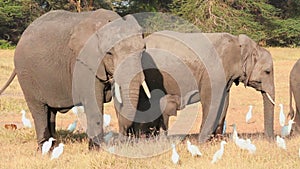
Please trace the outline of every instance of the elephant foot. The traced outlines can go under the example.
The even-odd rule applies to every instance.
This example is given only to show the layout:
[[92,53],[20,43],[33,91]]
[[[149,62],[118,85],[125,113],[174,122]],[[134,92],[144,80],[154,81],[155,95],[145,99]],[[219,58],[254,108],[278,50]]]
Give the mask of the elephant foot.
[[101,147],[100,144],[98,144],[92,141],[94,140],[90,139],[89,140],[88,148],[90,151],[93,150],[99,151]]
[[89,150],[100,150],[101,144],[104,140],[103,139],[103,134],[100,134],[92,138],[89,138],[89,145],[88,143]]

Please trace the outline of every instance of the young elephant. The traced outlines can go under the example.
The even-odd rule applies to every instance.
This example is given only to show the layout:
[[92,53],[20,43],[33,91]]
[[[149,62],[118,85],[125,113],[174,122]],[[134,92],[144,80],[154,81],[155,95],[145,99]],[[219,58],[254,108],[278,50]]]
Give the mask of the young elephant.
[[[40,148],[43,143],[51,137],[55,137],[55,116],[58,111],[62,113],[66,112],[76,105],[83,104],[87,119],[87,133],[90,140],[89,148],[99,147],[103,139],[103,103],[110,101],[111,97],[111,84],[115,89],[117,98],[122,104],[121,111],[130,112],[134,111],[126,106],[130,104],[137,106],[138,96],[132,96],[130,101],[126,94],[130,91],[138,90],[144,79],[143,73],[134,73],[141,72],[140,56],[144,48],[144,43],[141,28],[133,16],[129,15],[123,18],[113,11],[100,9],[92,12],[73,13],[60,10],[56,11],[52,11],[36,19],[24,32],[16,48],[14,57],[15,69],[6,85],[0,91],[0,95],[11,82],[13,78],[17,75],[18,79],[34,121],[38,144]],[[124,74],[129,76],[132,72],[135,77],[130,83],[130,89],[127,80],[123,78]],[[118,69],[125,61],[129,65],[135,66],[123,66],[120,74],[115,73]]]
[[[293,125],[294,127],[294,132],[298,134],[300,133],[300,76],[299,78],[300,72],[300,58],[294,65],[290,73],[290,109],[289,116],[293,119],[294,119],[295,124]],[[292,105],[293,97],[294,95],[294,99],[296,107],[296,113],[294,110]]]

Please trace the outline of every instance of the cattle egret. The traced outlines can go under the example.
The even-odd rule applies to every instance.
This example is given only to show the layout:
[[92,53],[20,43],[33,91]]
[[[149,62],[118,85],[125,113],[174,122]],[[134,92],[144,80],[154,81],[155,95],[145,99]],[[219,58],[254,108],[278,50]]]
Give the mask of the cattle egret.
[[113,153],[115,153],[115,148],[116,147],[112,146],[108,148],[108,152]]
[[179,156],[176,150],[175,145],[176,144],[172,144],[172,158],[171,156],[172,161],[174,164],[178,164],[179,160]]
[[290,135],[291,130],[292,128],[292,124],[295,123],[293,120],[289,120],[288,125],[282,127],[281,130],[281,137],[285,137],[289,135]]
[[74,121],[74,122],[69,125],[67,129],[69,132],[73,132],[76,128],[77,124],[77,120]]
[[232,124],[231,126],[233,127],[233,132],[232,137],[233,141],[237,141],[236,140],[238,137],[237,129],[236,128],[236,124]]
[[226,121],[225,119],[223,126],[222,134],[223,136],[226,132],[226,124],[227,126]]
[[84,107],[82,106],[75,106],[72,108],[72,112],[76,115],[78,115],[78,113],[83,113],[84,111]]
[[252,112],[253,106],[251,105],[250,104],[249,109],[246,115],[246,123],[249,123],[249,121],[252,117]]
[[51,160],[54,159],[60,158],[58,157],[63,153],[63,149],[64,145],[63,143],[60,143],[58,147],[54,148],[52,153]]
[[113,132],[110,131],[110,132],[103,137],[104,141],[107,143],[110,141],[113,136]]
[[211,162],[212,163],[216,163],[218,159],[219,161],[221,159],[224,152],[224,145],[227,144],[226,141],[221,141],[221,148],[215,153]]
[[31,128],[32,126],[30,121],[27,117],[26,119],[26,114],[25,110],[23,110],[21,111],[22,115],[22,122],[25,127]]
[[256,146],[253,144],[252,144],[250,139],[246,139],[247,146],[246,146],[248,151],[249,151],[250,154],[254,154],[256,151]]
[[109,125],[111,121],[111,116],[108,114],[103,114],[103,126],[104,128],[108,126],[109,126]]
[[282,128],[285,124],[285,116],[283,108],[283,104],[279,104],[280,108],[279,119],[280,126],[282,126]]
[[187,147],[188,151],[192,154],[192,157],[197,156],[202,156],[202,154],[198,148],[197,146],[191,144],[191,143],[188,139],[187,142]]
[[299,153],[298,151],[299,157],[300,159],[300,147],[299,149]]
[[286,144],[284,139],[277,135],[276,139],[277,145],[278,147],[286,150]]
[[42,155],[44,155],[48,153],[52,145],[52,141],[56,140],[52,137],[51,137],[47,140],[49,141],[45,141],[42,146]]

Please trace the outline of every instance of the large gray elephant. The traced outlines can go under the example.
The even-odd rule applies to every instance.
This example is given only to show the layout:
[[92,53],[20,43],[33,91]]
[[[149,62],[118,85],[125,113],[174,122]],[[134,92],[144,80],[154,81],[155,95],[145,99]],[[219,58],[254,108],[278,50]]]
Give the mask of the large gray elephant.
[[[295,124],[293,125],[294,127],[294,131],[297,135],[298,134],[300,133],[300,80],[299,76],[300,72],[300,58],[294,65],[290,73],[290,109],[289,116],[293,119],[294,119]],[[296,108],[296,112],[294,111],[292,102],[294,98]]]
[[[237,86],[241,81],[245,86],[250,86],[262,93],[264,106],[265,132],[267,136],[273,137],[274,103],[275,97],[273,67],[272,55],[265,49],[261,47],[251,39],[245,35],[234,36],[227,33],[180,33],[169,31],[155,32],[146,38],[146,51],[143,55],[142,60],[142,65],[147,84],[151,92],[151,98],[147,101],[146,94],[141,89],[140,94],[139,111],[136,116],[138,116],[137,127],[132,130],[138,130],[143,125],[154,127],[168,126],[168,116],[176,114],[174,110],[183,109],[185,105],[194,103],[200,101],[202,105],[202,122],[199,137],[199,142],[205,142],[213,134],[222,133],[225,118],[229,102],[229,96],[230,88],[234,82]],[[167,98],[165,109],[158,103]],[[177,95],[181,98],[180,104],[173,101]],[[158,124],[163,121],[165,124]],[[172,96],[170,101],[167,100]]]
[[[101,9],[91,12],[73,13],[60,10],[56,11],[52,11],[40,17],[30,24],[23,34],[16,48],[14,57],[15,69],[9,80],[0,92],[2,93],[16,75],[18,79],[34,121],[39,148],[49,138],[55,136],[55,117],[58,112],[64,113],[71,109],[74,105],[83,105],[87,116],[87,133],[90,140],[89,144],[89,148],[99,148],[103,138],[103,103],[107,102],[111,100],[111,86],[119,93],[112,94],[122,103],[121,108],[121,112],[128,112],[133,111],[127,105],[130,104],[137,106],[138,95],[129,97],[123,96],[131,91],[138,90],[144,80],[144,76],[141,70],[140,58],[145,45],[142,34],[141,28],[134,18],[130,15],[121,18],[117,13],[108,10]],[[130,88],[126,87],[127,84],[120,77],[130,73],[136,73],[134,78],[130,83]],[[126,61],[127,64],[135,66],[124,67],[118,77],[113,76],[117,68]],[[132,122],[123,120],[129,124]]]

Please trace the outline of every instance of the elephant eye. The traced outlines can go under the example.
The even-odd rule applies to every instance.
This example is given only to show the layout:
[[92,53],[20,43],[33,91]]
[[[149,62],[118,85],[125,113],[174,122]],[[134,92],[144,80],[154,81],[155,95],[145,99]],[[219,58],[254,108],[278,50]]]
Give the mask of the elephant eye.
[[265,71],[266,74],[270,74],[272,72],[268,69],[266,70]]

